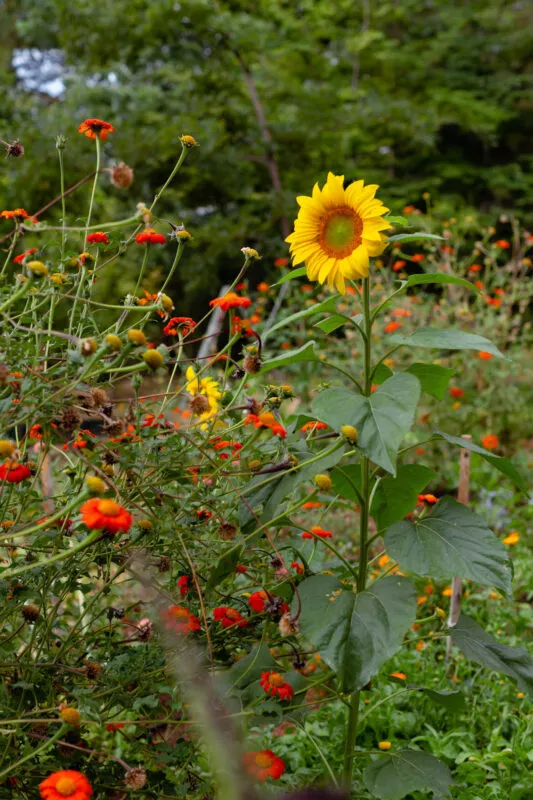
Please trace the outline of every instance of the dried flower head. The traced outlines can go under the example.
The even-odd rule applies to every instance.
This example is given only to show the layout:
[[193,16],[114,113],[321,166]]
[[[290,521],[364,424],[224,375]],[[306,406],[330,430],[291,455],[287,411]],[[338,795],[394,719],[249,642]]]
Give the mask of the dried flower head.
[[31,623],[35,622],[38,619],[40,611],[39,607],[33,604],[25,604],[23,607],[21,612],[23,617],[26,622]]
[[6,144],[6,153],[7,157],[18,158],[24,155],[25,150],[23,146],[20,141],[16,140]]
[[134,172],[128,165],[123,162],[119,162],[112,167],[110,171],[111,181],[114,186],[121,189],[126,189],[130,187],[134,179]]
[[140,767],[129,769],[124,778],[124,784],[129,788],[135,790],[141,789],[145,786],[147,779],[146,771]]

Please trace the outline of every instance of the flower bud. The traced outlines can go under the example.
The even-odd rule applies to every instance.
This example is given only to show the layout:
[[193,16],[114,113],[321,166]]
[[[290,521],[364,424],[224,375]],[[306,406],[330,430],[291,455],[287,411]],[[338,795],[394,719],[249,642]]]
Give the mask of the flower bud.
[[117,352],[121,350],[122,344],[120,337],[115,334],[111,333],[106,335],[105,340],[106,344],[111,350]]
[[15,443],[9,440],[0,440],[0,458],[7,458],[11,457],[16,447]]
[[48,270],[44,263],[37,260],[33,260],[26,263],[26,267],[31,274],[36,277],[44,277],[48,275]]
[[67,707],[60,709],[60,716],[63,721],[71,725],[79,725],[81,718],[81,716],[78,710],[72,707]]
[[145,334],[139,329],[130,329],[127,333],[127,337],[130,342],[136,345],[146,345],[147,341]]
[[261,257],[256,249],[248,247],[242,247],[241,250],[247,260],[260,260]]
[[147,349],[142,355],[144,362],[154,371],[162,366],[164,362],[164,357],[158,350],[154,349]]
[[87,487],[91,493],[97,495],[101,495],[105,493],[107,487],[104,482],[100,477],[96,476],[88,476],[85,481]]
[[328,474],[316,474],[313,480],[316,486],[322,491],[326,492],[332,490],[332,481]]
[[200,145],[198,145],[198,144],[192,135],[183,135],[180,137],[180,141],[184,147],[188,148],[192,148]]
[[350,425],[343,425],[341,428],[341,434],[350,442],[354,443],[358,441],[358,432],[356,428]]
[[174,305],[172,300],[169,296],[165,294],[161,294],[159,297],[164,310],[169,314],[174,309]]

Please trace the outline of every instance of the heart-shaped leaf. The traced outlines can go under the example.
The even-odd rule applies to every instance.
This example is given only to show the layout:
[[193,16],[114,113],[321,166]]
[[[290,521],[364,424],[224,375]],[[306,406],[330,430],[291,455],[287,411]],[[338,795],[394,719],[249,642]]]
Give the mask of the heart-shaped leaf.
[[476,581],[482,585],[495,586],[510,594],[511,590],[511,575],[508,563],[508,552],[481,517],[451,497],[444,497],[433,508],[431,514],[412,522],[404,520],[394,523],[384,534],[384,543],[388,554],[396,560],[403,569],[438,579],[455,576]]
[[401,647],[403,636],[415,620],[417,603],[414,587],[407,578],[396,576],[386,577],[359,594],[349,591],[333,576],[319,575],[307,579],[300,584],[299,589],[301,604],[300,624],[302,633],[320,653],[324,661],[336,672],[344,691],[352,692],[362,688],[379,670],[382,665]]
[[399,465],[396,477],[388,476],[381,480],[376,490],[371,508],[371,515],[374,519],[379,531],[404,517],[415,508],[419,494],[436,475],[434,471],[425,466],[416,464]]
[[411,347],[419,347],[442,350],[472,350],[489,352],[493,355],[504,358],[503,354],[499,350],[492,342],[484,337],[454,329],[441,329],[425,327],[421,327],[408,336],[394,334],[389,337],[390,342]]
[[422,391],[440,400],[444,397],[449,381],[455,370],[434,364],[428,363],[417,362],[408,367],[406,371],[416,376],[420,382]]
[[365,784],[370,793],[381,800],[398,800],[413,792],[428,789],[440,797],[450,798],[449,786],[455,783],[447,766],[427,752],[407,749],[403,749],[378,758],[364,770],[363,776]]
[[456,437],[443,432],[436,430],[435,434],[448,442],[459,446],[472,452],[480,454],[485,460],[501,472],[506,475],[523,491],[528,491],[529,487],[526,481],[511,462],[507,458],[498,456],[474,443],[460,437]]

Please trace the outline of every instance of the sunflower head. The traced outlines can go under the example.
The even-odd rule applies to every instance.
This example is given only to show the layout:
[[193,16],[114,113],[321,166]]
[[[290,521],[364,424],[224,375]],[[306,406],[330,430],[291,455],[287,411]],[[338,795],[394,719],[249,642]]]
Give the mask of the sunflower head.
[[286,239],[289,244],[294,266],[305,261],[309,279],[323,283],[327,281],[331,289],[336,288],[340,293],[345,294],[345,280],[368,277],[369,257],[380,255],[385,248],[387,239],[381,232],[391,227],[382,216],[389,211],[374,195],[379,186],[373,185],[364,186],[364,180],[355,181],[344,189],[344,177],[329,173],[326,183],[322,189],[315,183],[311,197],[301,196],[297,198],[300,209],[293,231]]

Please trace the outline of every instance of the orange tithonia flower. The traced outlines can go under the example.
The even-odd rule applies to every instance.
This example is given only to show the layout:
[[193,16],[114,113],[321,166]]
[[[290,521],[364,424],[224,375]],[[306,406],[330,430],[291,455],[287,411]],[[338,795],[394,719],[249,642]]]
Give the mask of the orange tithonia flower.
[[508,546],[512,546],[516,544],[520,541],[520,536],[518,532],[513,530],[510,534],[503,539],[503,543]]
[[478,355],[481,360],[488,360],[492,359],[493,355],[491,353],[484,351],[479,351]]
[[243,761],[248,773],[257,780],[265,781],[270,777],[277,780],[285,773],[285,765],[282,759],[274,754],[271,750],[266,749],[261,751],[249,752],[243,754]]
[[282,675],[275,671],[268,671],[261,674],[260,684],[266,694],[275,697],[277,694],[281,700],[290,700],[294,694],[293,688],[284,680]]
[[454,398],[460,398],[464,396],[464,390],[458,387],[450,387],[449,392],[450,396]]
[[196,327],[196,323],[191,317],[172,317],[164,328],[163,331],[166,336],[174,336],[178,335],[178,328],[181,329],[182,336],[187,336]]
[[482,438],[482,444],[485,449],[489,450],[493,450],[497,448],[499,444],[499,440],[497,436],[492,434],[488,434]]
[[160,618],[167,628],[174,630],[183,635],[185,635],[192,631],[200,630],[201,627],[200,620],[195,616],[185,607],[175,605],[161,612]]
[[9,482],[10,483],[18,483],[31,476],[31,470],[25,465],[11,459],[7,459],[0,467],[0,480]]
[[80,510],[84,524],[91,529],[101,529],[111,533],[116,533],[119,531],[128,531],[132,524],[132,515],[123,507],[112,499],[91,498],[82,505]]
[[258,415],[250,413],[244,420],[244,424],[252,424],[257,428],[269,428],[275,436],[277,435],[284,439],[287,434],[286,430],[270,411]]
[[500,239],[502,240],[498,240],[494,243],[496,247],[503,249],[509,249],[510,247],[510,243],[506,240]]
[[97,231],[87,236],[87,242],[90,244],[109,244],[109,240],[105,232]]
[[103,141],[107,138],[109,134],[114,132],[114,127],[112,124],[96,118],[88,118],[78,126],[78,133],[84,133],[86,137],[94,139],[98,138]]
[[397,321],[391,321],[385,326],[384,331],[386,333],[392,333],[401,328],[401,323]]
[[37,252],[38,248],[31,248],[26,250],[22,253],[16,256],[13,260],[14,263],[18,264],[22,264],[24,260],[24,259]]
[[306,531],[301,534],[301,538],[306,539],[312,539],[316,537],[323,539],[332,538],[332,532],[325,530],[319,526],[311,526],[311,532]]
[[278,268],[280,268],[288,265],[289,261],[287,258],[279,258],[274,261],[274,266]]
[[7,219],[14,219],[19,220],[31,218],[24,208],[18,208],[13,210],[4,210],[0,213],[0,217]]
[[375,185],[364,186],[364,180],[355,181],[344,189],[344,176],[330,173],[322,190],[316,183],[310,196],[296,197],[300,208],[292,233],[286,239],[289,244],[294,266],[305,261],[308,279],[322,283],[327,282],[331,289],[335,288],[343,295],[346,291],[346,280],[362,278],[368,276],[370,256],[381,255],[386,245],[386,237],[381,233],[391,225],[382,217],[389,210],[373,196],[379,187]]
[[51,774],[39,785],[39,789],[42,800],[77,800],[87,800],[92,794],[92,788],[87,779],[82,773],[74,770],[62,770]]
[[418,503],[421,504],[427,503],[428,504],[434,504],[438,502],[438,498],[436,497],[432,494],[419,494],[418,497]]
[[216,607],[213,612],[213,618],[221,623],[222,628],[228,628],[236,626],[240,627],[244,627],[248,625],[248,621],[242,616],[238,610],[228,607]]
[[395,261],[392,267],[393,271],[398,272],[403,268],[406,264],[405,260],[399,260]]
[[424,260],[424,254],[418,253],[419,254],[414,254],[411,258],[412,261],[416,263],[418,263]]
[[210,301],[209,305],[212,307],[217,307],[224,311],[228,311],[231,308],[247,308],[251,305],[252,301],[248,298],[237,295],[235,292],[227,292],[224,296],[218,297]]
[[263,612],[265,607],[265,603],[268,601],[269,597],[266,591],[262,590],[261,591],[257,591],[251,594],[248,600],[249,604],[253,611],[257,613]]
[[166,237],[162,234],[158,233],[152,228],[144,230],[136,235],[135,239],[138,244],[166,244]]
[[301,432],[308,433],[306,432],[313,431],[324,430],[328,428],[328,424],[318,421],[309,421],[300,428]]

